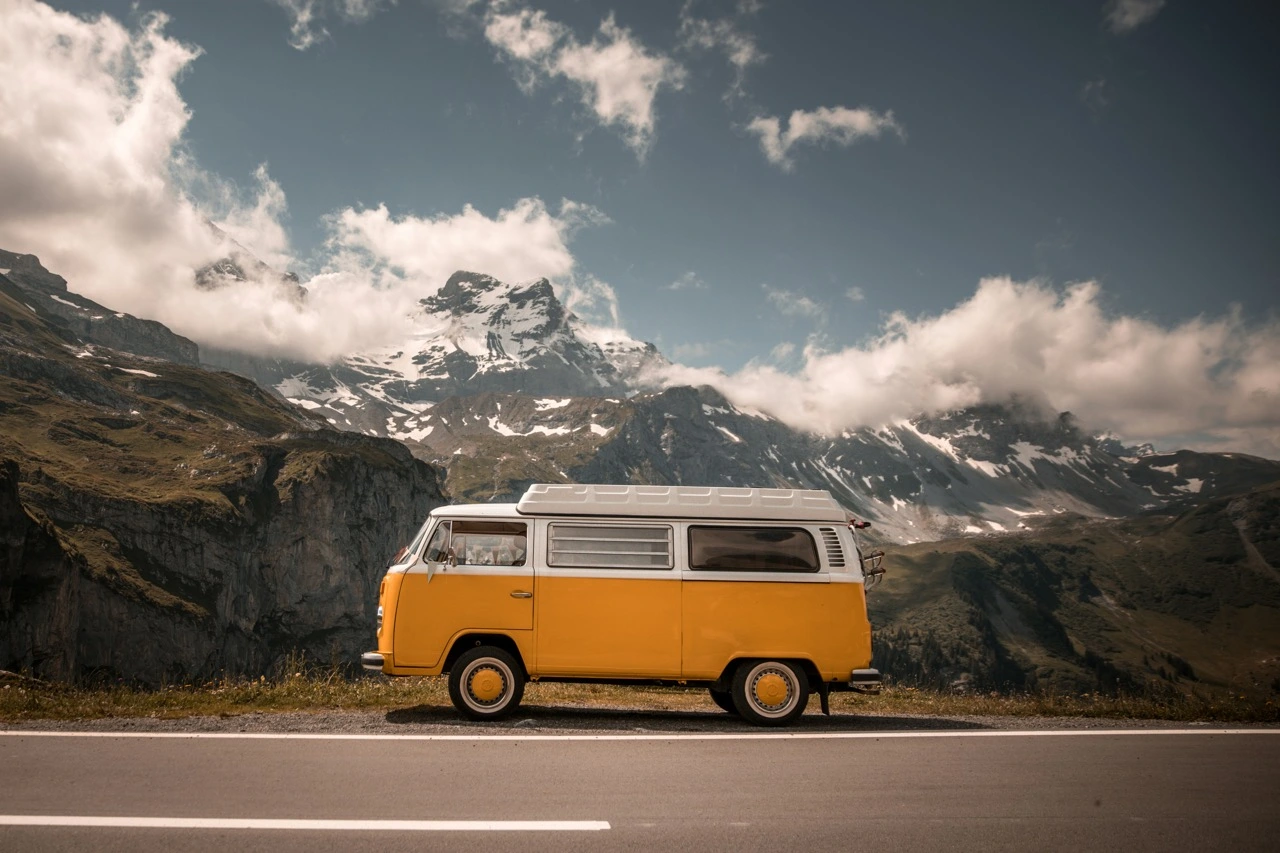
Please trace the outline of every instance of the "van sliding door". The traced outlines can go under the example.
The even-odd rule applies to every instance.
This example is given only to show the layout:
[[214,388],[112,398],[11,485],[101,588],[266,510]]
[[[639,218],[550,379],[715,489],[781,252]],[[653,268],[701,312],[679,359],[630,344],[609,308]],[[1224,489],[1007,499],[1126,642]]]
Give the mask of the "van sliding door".
[[540,676],[675,678],[680,673],[680,578],[673,561],[673,531],[670,525],[617,522],[571,522],[547,523],[545,558],[536,564],[536,670]]

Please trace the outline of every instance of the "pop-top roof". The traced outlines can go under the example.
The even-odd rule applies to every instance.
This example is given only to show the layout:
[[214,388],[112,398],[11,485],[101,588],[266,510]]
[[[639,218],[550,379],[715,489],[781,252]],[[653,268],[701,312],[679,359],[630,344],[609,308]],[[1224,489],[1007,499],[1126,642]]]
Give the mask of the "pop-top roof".
[[667,517],[721,519],[761,519],[844,523],[849,516],[826,490],[767,489],[755,488],[533,484],[516,505],[522,514]]

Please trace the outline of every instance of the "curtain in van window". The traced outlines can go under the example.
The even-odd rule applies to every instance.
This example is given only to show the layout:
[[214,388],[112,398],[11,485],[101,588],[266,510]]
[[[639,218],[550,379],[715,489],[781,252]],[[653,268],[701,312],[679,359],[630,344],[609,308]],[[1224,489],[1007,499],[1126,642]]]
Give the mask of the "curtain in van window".
[[818,572],[820,564],[814,539],[808,531],[800,528],[774,527],[733,527],[691,526],[689,530],[690,552],[690,568],[697,570],[784,572]]
[[452,534],[448,549],[460,565],[497,566],[524,566],[526,561],[527,535],[527,524],[516,522],[485,522],[457,520],[452,523]]

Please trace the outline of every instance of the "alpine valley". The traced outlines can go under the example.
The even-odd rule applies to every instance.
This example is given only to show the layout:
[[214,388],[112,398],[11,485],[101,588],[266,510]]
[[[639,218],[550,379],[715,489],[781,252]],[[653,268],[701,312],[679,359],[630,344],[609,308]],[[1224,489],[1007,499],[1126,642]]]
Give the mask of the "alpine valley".
[[[826,488],[854,515],[872,521],[873,543],[888,550],[888,580],[870,596],[878,665],[902,682],[982,687],[1280,692],[1280,462],[1240,454],[1160,453],[1089,433],[1068,413],[1051,412],[1024,398],[823,436],[801,433],[768,414],[738,407],[711,387],[664,387],[666,360],[654,345],[599,332],[564,307],[550,281],[504,283],[483,274],[459,271],[417,304],[408,337],[327,365],[302,364],[201,347],[152,322],[123,315],[76,295],[31,256],[0,252],[0,507],[7,549],[0,567],[0,666],[67,678],[101,670],[136,679],[264,670],[295,649],[352,660],[370,638],[374,595],[382,565],[431,507],[445,501],[510,501],[532,481]],[[215,275],[237,277],[243,267],[228,262]],[[282,277],[301,301],[306,289]]]

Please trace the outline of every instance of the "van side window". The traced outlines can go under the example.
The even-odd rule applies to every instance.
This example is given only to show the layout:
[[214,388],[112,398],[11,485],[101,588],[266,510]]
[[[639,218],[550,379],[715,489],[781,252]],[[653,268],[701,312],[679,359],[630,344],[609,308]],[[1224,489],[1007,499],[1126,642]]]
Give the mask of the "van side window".
[[431,562],[444,562],[446,558],[450,535],[450,522],[446,521],[440,523],[435,530],[424,554],[424,559]]
[[733,527],[691,526],[689,530],[690,552],[690,568],[699,570],[786,572],[818,572],[820,563],[812,535],[804,529],[787,527]]
[[547,565],[554,567],[589,568],[672,569],[672,529],[668,526],[605,526],[562,524],[550,524],[550,542]]
[[486,522],[457,520],[452,523],[452,536],[448,551],[456,558],[457,565],[490,566],[524,566],[526,561],[527,539],[527,524],[520,522]]

